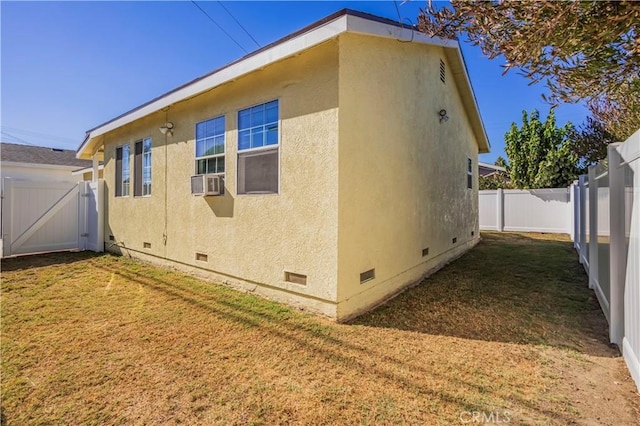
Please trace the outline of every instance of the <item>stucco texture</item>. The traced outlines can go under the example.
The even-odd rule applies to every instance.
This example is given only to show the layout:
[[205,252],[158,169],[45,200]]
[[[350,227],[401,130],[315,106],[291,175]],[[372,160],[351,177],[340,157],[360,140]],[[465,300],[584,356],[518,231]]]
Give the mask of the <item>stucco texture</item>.
[[[375,304],[466,250],[478,240],[477,199],[477,143],[443,52],[443,48],[355,34],[346,34],[340,37],[339,190],[339,214],[338,317],[347,318]],[[467,158],[473,161],[473,189],[467,189]],[[375,279],[360,284],[360,273],[375,268]],[[445,62],[445,84],[440,79],[440,60]],[[438,111],[446,109],[449,120],[441,123]],[[423,257],[422,250],[427,248],[430,254]]]
[[[105,235],[107,249],[188,270],[211,279],[338,319],[344,320],[375,305],[471,247],[478,241],[477,200],[477,145],[452,76],[443,84],[439,78],[439,59],[446,60],[442,48],[348,33],[268,66],[103,135],[105,166]],[[238,196],[236,188],[237,164],[237,116],[238,110],[278,98],[280,111],[279,138],[279,194]],[[225,190],[222,196],[201,197],[190,195],[190,176],[195,174],[195,123],[221,115],[226,116],[225,167]],[[152,137],[152,194],[148,197],[115,197],[115,149],[122,144],[130,144],[133,177],[133,143],[145,137]],[[285,271],[307,275],[306,286],[285,281]],[[467,157],[473,159],[474,187],[467,190]],[[163,135],[158,129],[168,120],[175,124],[173,135]],[[359,273],[374,268],[375,278],[361,285]],[[445,108],[450,118],[446,123],[439,123],[438,110]],[[206,254],[207,261],[196,260],[196,253]],[[429,247],[429,256],[422,257],[422,249]]]
[[[105,177],[108,192],[105,236],[113,235],[115,243],[137,256],[145,254],[199,268],[201,273],[212,271],[215,279],[262,293],[270,297],[314,309],[331,316],[337,293],[337,176],[335,172],[338,148],[337,122],[338,84],[337,41],[334,40],[171,107],[168,111],[158,113],[112,132],[105,137]],[[280,190],[278,195],[236,195],[237,141],[237,110],[278,98],[280,109]],[[212,197],[191,196],[190,177],[195,174],[195,123],[220,115],[226,116],[226,162],[225,195]],[[115,163],[115,148],[124,143],[130,143],[133,163],[133,142],[146,137],[152,137],[152,193],[150,197],[114,197]],[[284,271],[307,275],[307,286],[285,282]],[[167,120],[175,125],[173,136],[165,136],[158,129]],[[207,263],[196,260],[196,252],[208,255]],[[144,242],[150,243],[151,248],[144,248]]]

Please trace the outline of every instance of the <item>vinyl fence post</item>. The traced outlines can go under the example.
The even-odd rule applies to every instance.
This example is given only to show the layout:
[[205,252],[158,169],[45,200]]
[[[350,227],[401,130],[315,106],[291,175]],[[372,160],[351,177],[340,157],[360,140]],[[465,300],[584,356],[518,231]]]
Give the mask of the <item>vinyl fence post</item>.
[[576,236],[575,225],[576,227],[575,202],[576,196],[575,189],[576,185],[574,181],[567,189],[569,199],[567,213],[569,221],[569,225],[567,231],[571,239],[574,243],[574,249],[576,245]]
[[580,255],[580,263],[583,264],[588,273],[588,260],[585,264],[588,254],[588,250],[586,242],[586,237],[588,222],[586,218],[587,211],[586,207],[586,203],[588,195],[586,186],[587,180],[587,175],[581,175],[579,178],[579,204],[578,209],[579,221],[580,247],[579,245]]
[[2,178],[2,233],[2,257],[11,256],[11,242],[13,238],[12,231],[12,225],[13,208],[12,203],[13,199],[13,180],[6,178]]
[[501,189],[497,189],[496,196],[496,202],[497,200],[496,209],[496,215],[497,213],[496,222],[497,232],[503,232],[504,226],[504,196],[503,189],[499,188]]
[[588,170],[588,178],[589,184],[588,188],[589,206],[589,245],[588,252],[589,274],[589,288],[595,288],[595,284],[598,279],[598,195],[598,183],[596,179],[596,166],[590,166]]
[[621,166],[622,159],[617,149],[619,144],[613,143],[608,146],[609,188],[610,194],[609,203],[610,225],[610,243],[609,247],[610,253],[610,341],[621,347],[624,334],[624,298],[626,266],[625,216],[625,195],[624,170]]

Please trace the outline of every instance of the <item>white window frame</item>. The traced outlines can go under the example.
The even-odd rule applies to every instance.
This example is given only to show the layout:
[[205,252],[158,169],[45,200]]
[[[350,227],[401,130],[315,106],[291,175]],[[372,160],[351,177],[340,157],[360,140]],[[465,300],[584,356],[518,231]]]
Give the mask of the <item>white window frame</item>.
[[[121,193],[118,197],[129,197],[131,192],[131,171],[130,144],[124,144],[116,147],[116,154],[118,149],[122,149],[122,161],[120,173],[121,175],[121,183],[120,181],[121,189]],[[125,157],[125,147],[127,152],[126,158],[127,172],[129,180],[127,187],[126,185],[127,190],[125,194],[125,169],[124,165]]]
[[[226,142],[227,142],[226,133],[226,114],[221,115],[217,116],[206,119],[199,122],[195,125],[196,130],[195,147],[194,146],[195,154],[194,153],[195,161],[195,173],[199,174],[198,162],[201,160],[207,160],[213,158],[218,158],[222,157],[224,165],[224,172],[206,173],[215,175],[224,176],[226,171],[226,159],[225,157],[227,149]],[[211,155],[197,156],[198,141],[197,134],[197,128],[198,124],[202,124],[210,121],[219,119],[222,118],[224,127],[222,134],[223,140],[223,152]],[[221,135],[215,135],[203,138],[206,140],[210,138],[212,139]]]
[[[281,183],[281,152],[280,148],[281,144],[281,126],[282,122],[281,117],[281,106],[280,98],[276,98],[261,102],[239,109],[236,114],[237,141],[236,170],[236,194],[242,196],[271,195],[279,195],[281,191],[280,185]],[[265,145],[259,147],[253,148],[240,149],[240,112],[250,109],[254,107],[267,104],[274,101],[277,101],[277,106],[278,118],[277,123],[278,127],[277,144]],[[277,151],[278,161],[278,185],[277,192],[260,193],[258,192],[246,192],[240,193],[238,189],[240,188],[240,183],[239,179],[240,175],[239,170],[240,157],[243,155],[249,155],[258,154],[262,151]],[[254,126],[244,130],[249,130],[259,126]]]
[[[142,141],[142,168],[141,172],[142,186],[142,196],[147,197],[151,196],[152,172],[152,138],[144,138]],[[148,180],[145,179],[145,170],[148,170]],[[147,146],[148,142],[148,150],[144,151]]]

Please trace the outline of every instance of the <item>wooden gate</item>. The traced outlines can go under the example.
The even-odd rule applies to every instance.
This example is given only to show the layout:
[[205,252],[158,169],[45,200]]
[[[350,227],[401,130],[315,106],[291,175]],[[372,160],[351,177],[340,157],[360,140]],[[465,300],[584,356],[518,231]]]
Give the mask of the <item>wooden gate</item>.
[[76,249],[83,250],[103,251],[102,226],[102,182],[84,182],[74,183],[27,181],[4,178],[2,182],[2,257],[54,251],[72,250]]

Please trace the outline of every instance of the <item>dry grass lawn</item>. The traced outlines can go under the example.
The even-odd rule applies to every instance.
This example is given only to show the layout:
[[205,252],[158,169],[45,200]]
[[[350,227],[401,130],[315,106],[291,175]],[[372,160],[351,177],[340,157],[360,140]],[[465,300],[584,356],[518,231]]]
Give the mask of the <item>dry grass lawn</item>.
[[486,418],[514,424],[638,424],[640,399],[617,351],[607,345],[606,323],[570,243],[557,235],[484,233],[482,244],[416,287],[350,324],[337,324],[185,275],[121,257],[83,253],[52,254],[6,260],[2,264],[2,423],[10,425],[75,424],[456,424],[472,421],[472,412],[484,412]]

